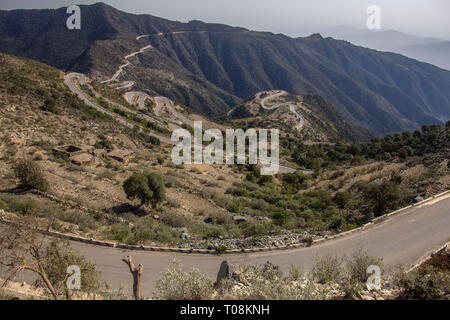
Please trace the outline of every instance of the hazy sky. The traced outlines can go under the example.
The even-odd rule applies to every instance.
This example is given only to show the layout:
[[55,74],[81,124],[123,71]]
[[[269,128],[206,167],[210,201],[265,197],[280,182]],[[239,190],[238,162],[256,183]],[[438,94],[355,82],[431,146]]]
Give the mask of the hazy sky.
[[[366,28],[366,21],[368,17],[366,10],[369,5],[378,5],[381,9],[381,27],[385,30],[392,29],[407,33],[423,36],[450,39],[450,0],[319,0],[171,0],[103,0],[107,3],[123,11],[135,13],[145,13],[177,21],[201,20],[207,22],[215,22],[244,27],[254,30],[286,34],[292,36],[305,36],[325,28],[342,25]],[[55,8],[75,4],[91,4],[99,1],[34,0],[0,0],[0,9],[29,8]]]

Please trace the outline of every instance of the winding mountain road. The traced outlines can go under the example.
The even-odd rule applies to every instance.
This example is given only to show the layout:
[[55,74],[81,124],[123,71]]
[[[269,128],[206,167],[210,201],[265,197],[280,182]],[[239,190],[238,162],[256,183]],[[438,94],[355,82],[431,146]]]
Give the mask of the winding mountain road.
[[[101,82],[105,84],[108,83],[115,82],[122,73],[124,69],[132,63],[128,59],[133,57],[144,52],[149,49],[154,48],[150,45],[141,48],[137,51],[124,56],[125,64],[120,65],[118,69],[111,78]],[[208,31],[175,31],[173,32],[161,32],[154,34],[147,34],[141,35],[136,37],[136,41],[147,37],[156,36],[162,36],[167,34],[171,34],[173,35],[178,34],[195,33],[202,34]],[[124,83],[119,85],[116,89],[129,89],[136,84],[132,81],[125,81]]]
[[[87,78],[84,74],[76,73],[68,73],[65,77],[65,83],[73,93],[74,93],[89,106],[100,112],[107,114],[121,124],[129,128],[134,129],[135,124],[123,118],[117,114],[98,105],[92,102],[77,85],[76,82],[80,85],[87,85]],[[182,121],[171,119],[172,122],[176,124],[169,124],[169,128],[172,130],[179,128],[177,124],[181,125],[183,122],[193,127],[193,121],[187,118],[182,114],[175,110],[175,106],[171,100],[165,97],[154,97],[155,101],[157,105],[155,109],[155,114],[159,116],[161,111],[156,112],[156,109],[160,110],[163,107],[167,107],[170,112]],[[115,103],[112,104],[127,112],[132,113],[147,120],[161,125],[160,122],[144,114],[137,113],[136,111],[132,110]],[[158,138],[162,143],[171,144],[175,144],[170,138],[151,132],[140,130],[143,133]],[[125,97],[130,104],[136,97],[136,93],[138,99],[145,99],[149,96],[142,92],[134,92],[133,94],[125,95]],[[291,173],[296,171],[296,168],[286,167],[288,166],[279,165],[279,173]]]
[[[295,106],[294,104],[288,103],[278,103],[270,107],[266,105],[267,100],[271,100],[284,95],[289,94],[285,91],[280,91],[280,92],[270,95],[261,99],[261,95],[267,93],[265,92],[260,92],[256,94],[256,99],[260,101],[260,106],[265,109],[267,110],[271,110],[276,109],[283,106],[288,106],[291,112],[297,117],[299,121],[295,128],[296,129],[300,131],[303,129],[305,122],[302,116],[296,111]],[[235,109],[231,109],[227,114],[227,118],[232,121],[232,114],[234,110]]]
[[[131,129],[135,128],[135,124],[123,118],[117,114],[98,105],[92,102],[75,83],[77,80],[80,85],[87,85],[87,78],[84,74],[76,73],[70,73],[65,76],[65,83],[73,93],[74,93],[89,106],[100,112],[107,114],[113,118],[117,122]],[[144,133],[144,134],[158,138],[161,142],[169,144],[174,144],[169,138],[152,132],[145,131],[140,128],[140,132]],[[155,120],[145,115],[139,115],[149,121],[155,122]],[[136,112],[128,108],[122,107],[126,109],[126,111],[132,113],[137,114]]]
[[[120,65],[118,69],[110,79],[101,82],[105,84],[113,82],[117,80],[117,79],[126,67],[130,65],[131,63],[128,59],[146,51],[147,50],[152,48],[152,46],[150,45],[146,45],[148,46],[143,47],[139,50],[123,57],[128,62],[124,63],[126,64]],[[130,88],[134,85],[134,81],[126,81],[125,84],[118,87],[115,89],[125,89]],[[136,40],[138,40],[146,36],[147,35],[143,35],[136,38]]]
[[173,101],[165,97],[154,97],[155,101],[157,105],[155,109],[155,114],[159,116],[161,115],[161,108],[166,107],[170,113],[180,120],[179,121],[173,120],[181,126],[183,122],[184,123],[192,127],[194,126],[194,121],[186,117],[181,113],[177,111],[176,110]]
[[260,98],[262,93],[258,93],[256,97],[258,99],[260,99],[260,103],[261,107],[267,110],[271,110],[276,109],[283,106],[288,106],[291,112],[299,119],[299,123],[296,125],[295,129],[301,131],[304,126],[304,121],[303,117],[299,115],[295,108],[295,105],[290,103],[278,103],[270,107],[266,106],[266,101],[271,100],[284,95],[288,94],[288,93],[284,91],[279,91],[281,92],[262,98],[263,99]]
[[256,263],[261,264],[269,261],[280,266],[282,270],[286,272],[292,264],[298,266],[304,271],[308,271],[312,265],[314,254],[323,255],[328,253],[349,256],[358,249],[362,248],[372,254],[382,258],[386,265],[391,266],[402,264],[408,267],[414,264],[449,240],[450,236],[450,193],[439,198],[419,206],[408,209],[397,215],[388,218],[382,222],[370,228],[339,238],[308,247],[297,249],[248,254],[227,254],[223,256],[137,251],[130,251],[105,247],[101,247],[73,242],[72,246],[96,264],[104,279],[114,288],[124,285],[127,292],[131,292],[132,279],[127,266],[120,260],[128,255],[132,255],[135,263],[141,263],[145,266],[142,281],[142,291],[145,296],[151,296],[155,289],[157,280],[161,278],[161,272],[171,266],[171,261],[175,258],[181,262],[185,271],[197,268],[208,275],[211,279],[215,280],[221,261],[226,260],[233,264],[246,263]]
[[133,91],[131,92],[126,92],[125,94],[125,98],[127,102],[131,104],[135,104],[137,103],[139,109],[146,109],[145,104],[145,100],[147,99],[151,99],[151,97],[147,94],[145,92]]

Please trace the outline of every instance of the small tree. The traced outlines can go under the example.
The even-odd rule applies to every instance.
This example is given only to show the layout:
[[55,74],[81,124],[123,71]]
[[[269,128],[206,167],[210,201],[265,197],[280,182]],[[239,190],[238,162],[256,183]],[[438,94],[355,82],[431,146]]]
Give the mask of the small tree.
[[153,194],[153,195],[150,200],[153,206],[157,206],[160,203],[166,199],[165,192],[165,184],[163,179],[161,175],[156,173],[147,173],[146,176],[148,181],[148,185],[151,190],[152,190]]
[[99,274],[96,270],[94,265],[88,261],[82,256],[72,250],[66,241],[49,241],[41,234],[41,230],[47,229],[47,226],[33,217],[21,217],[2,228],[0,235],[0,266],[4,267],[8,275],[6,281],[12,280],[21,272],[27,270],[38,276],[37,284],[47,289],[54,299],[57,299],[65,293],[69,293],[66,282],[68,276],[67,271],[67,267],[71,265],[76,265],[80,268],[81,274],[81,289],[87,293],[92,293],[100,288]]
[[43,174],[41,169],[37,163],[30,159],[23,159],[18,161],[14,168],[14,172],[16,177],[19,181],[21,187],[28,189],[35,189],[43,191],[47,191],[49,188],[49,183],[45,178]]
[[128,199],[133,200],[138,198],[141,202],[138,208],[140,208],[143,204],[148,203],[153,196],[153,191],[149,189],[147,177],[140,173],[135,173],[123,183],[123,188],[126,194]]
[[69,276],[67,272],[69,266],[76,266],[80,268],[81,282],[81,286],[80,290],[84,293],[90,294],[94,294],[101,289],[100,274],[93,263],[88,260],[82,255],[71,249],[68,241],[54,240],[46,247],[44,254],[45,260],[44,269],[50,281],[58,294],[66,293],[69,298],[71,293],[67,287],[67,277]]
[[165,200],[165,187],[163,179],[160,174],[152,173],[148,173],[144,174],[140,173],[135,173],[123,183],[123,188],[126,194],[128,199],[132,200],[137,199],[141,201],[138,208],[147,203],[152,203],[153,206],[155,206],[159,203]]

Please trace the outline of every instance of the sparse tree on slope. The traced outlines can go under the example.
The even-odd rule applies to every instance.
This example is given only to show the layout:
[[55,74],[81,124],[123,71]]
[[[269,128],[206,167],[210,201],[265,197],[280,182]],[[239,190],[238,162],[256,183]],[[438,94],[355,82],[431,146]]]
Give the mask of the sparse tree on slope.
[[141,201],[138,208],[147,203],[151,203],[153,207],[165,200],[165,187],[163,179],[160,174],[154,173],[148,173],[144,174],[140,173],[135,173],[123,183],[123,188],[126,194],[128,199],[132,200],[137,199]]

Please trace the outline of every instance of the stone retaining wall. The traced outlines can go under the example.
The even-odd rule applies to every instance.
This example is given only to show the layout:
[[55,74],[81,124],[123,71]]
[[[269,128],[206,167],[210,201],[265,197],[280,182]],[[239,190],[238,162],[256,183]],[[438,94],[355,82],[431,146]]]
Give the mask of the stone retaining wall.
[[407,271],[408,273],[413,271],[417,269],[425,263],[427,262],[437,255],[439,255],[446,251],[448,246],[450,246],[450,242],[447,242],[447,243],[438,249],[434,251],[426,257],[416,264],[414,265]]

